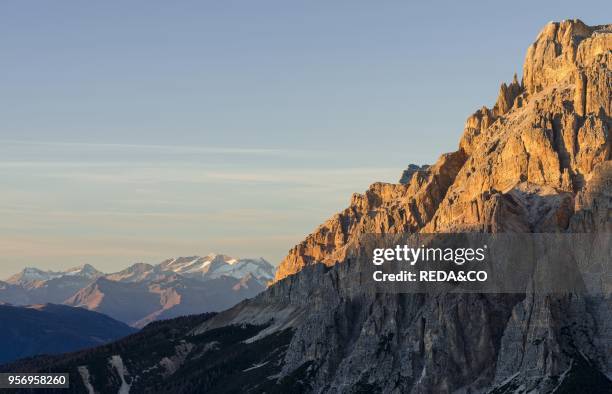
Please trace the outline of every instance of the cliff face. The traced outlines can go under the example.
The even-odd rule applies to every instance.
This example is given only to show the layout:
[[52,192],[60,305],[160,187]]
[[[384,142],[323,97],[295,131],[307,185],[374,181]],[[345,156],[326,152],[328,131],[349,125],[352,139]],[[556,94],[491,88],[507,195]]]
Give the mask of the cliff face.
[[353,392],[360,389],[388,392],[507,392],[535,390],[539,392],[587,390],[612,390],[612,301],[609,292],[602,295],[448,294],[435,296],[420,294],[366,294],[352,275],[346,253],[365,233],[430,232],[612,232],[612,147],[610,110],[612,82],[612,25],[590,27],[577,20],[548,24],[527,51],[522,80],[501,85],[497,101],[491,110],[485,106],[468,117],[458,151],[444,155],[430,168],[414,172],[405,184],[374,184],[363,194],[353,195],[349,207],[333,217],[290,251],[277,270],[275,284],[259,297],[212,319],[202,330],[240,322],[262,323],[274,321],[261,336],[292,326],[296,330],[284,358],[281,376],[292,376],[307,364],[313,392]]
[[[374,184],[363,194],[353,194],[349,207],[326,222],[290,251],[277,270],[275,282],[296,273],[307,265],[321,263],[330,266],[344,260],[347,247],[365,233],[493,231],[550,232],[566,230],[576,207],[575,199],[602,165],[611,158],[610,126],[612,74],[609,67],[612,62],[612,29],[611,25],[590,27],[578,20],[548,24],[529,48],[524,63],[522,84],[515,77],[511,83],[501,85],[497,101],[492,109],[483,107],[467,118],[458,151],[443,155],[433,166],[416,171],[407,171],[411,178],[403,177],[402,184]],[[523,197],[531,194],[537,197],[542,212],[548,208],[548,214],[534,215],[523,203]],[[507,210],[518,203],[522,211],[512,213]]]

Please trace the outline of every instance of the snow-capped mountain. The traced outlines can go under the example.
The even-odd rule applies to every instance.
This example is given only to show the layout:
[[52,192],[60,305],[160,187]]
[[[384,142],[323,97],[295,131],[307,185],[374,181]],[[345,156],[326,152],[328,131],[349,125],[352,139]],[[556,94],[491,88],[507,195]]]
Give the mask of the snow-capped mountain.
[[154,279],[155,271],[155,266],[145,263],[136,263],[125,269],[118,272],[106,275],[105,278],[112,281],[123,282],[140,282],[152,280]]
[[65,271],[47,271],[31,267],[27,267],[19,273],[12,276],[5,281],[0,283],[0,301],[6,302],[17,305],[21,305],[47,303],[61,303],[76,292],[104,274],[88,264],[71,268]]
[[63,276],[61,272],[48,271],[44,271],[37,268],[31,267],[25,267],[21,272],[14,275],[8,278],[5,282],[11,284],[23,284],[36,281],[44,281],[52,279],[58,277]]
[[264,259],[239,259],[220,254],[210,254],[206,256],[179,257],[165,260],[158,264],[136,263],[125,269],[114,273],[104,274],[88,264],[63,271],[46,271],[29,267],[0,284],[0,300],[17,305],[45,303],[63,303],[101,312],[122,321],[139,327],[153,320],[189,314],[222,310],[246,298],[253,297],[264,289],[274,275],[274,267]]
[[203,274],[209,271],[212,265],[216,266],[219,265],[231,265],[238,260],[227,255],[217,254],[210,254],[203,257],[196,256],[188,257],[180,257],[167,260],[163,262],[159,265],[161,269],[175,272],[183,275],[196,274]]
[[99,277],[104,275],[104,273],[98,270],[88,263],[83,265],[74,267],[64,271],[62,276],[76,276],[88,278],[94,278]]
[[269,262],[262,258],[235,258],[221,254],[211,254],[204,256],[177,257],[165,260],[156,265],[144,263],[136,263],[122,271],[105,275],[105,279],[122,282],[145,282],[158,281],[171,275],[178,274],[183,277],[205,281],[225,276],[237,279],[241,279],[249,275],[260,284],[265,286],[274,277],[274,268]]
[[244,259],[235,260],[230,263],[224,264],[211,264],[211,268],[204,276],[211,279],[223,276],[228,276],[236,278],[242,278],[250,274],[251,275],[262,284],[267,284],[274,276],[275,270],[273,266],[263,258],[253,259],[248,258]]
[[4,282],[15,285],[23,285],[30,284],[34,282],[43,282],[66,276],[79,277],[91,279],[105,275],[89,264],[85,264],[80,266],[70,268],[64,271],[52,271],[48,270],[46,271],[33,267],[26,267],[19,273],[12,276]]
[[264,285],[274,277],[274,267],[263,258],[254,259],[250,258],[237,259],[232,257],[220,254],[210,254],[203,257],[196,256],[190,257],[180,257],[164,261],[158,266],[161,271],[171,271],[187,277],[203,280],[215,279],[224,276],[240,279],[250,274],[260,283]]

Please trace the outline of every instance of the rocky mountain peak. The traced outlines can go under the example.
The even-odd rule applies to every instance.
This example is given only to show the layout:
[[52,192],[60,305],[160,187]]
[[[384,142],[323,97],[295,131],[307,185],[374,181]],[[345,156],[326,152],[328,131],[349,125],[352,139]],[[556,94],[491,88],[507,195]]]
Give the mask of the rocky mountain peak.
[[535,42],[528,48],[523,68],[523,80],[526,92],[532,94],[563,83],[570,82],[576,78],[576,72],[583,68],[587,68],[593,63],[601,60],[601,56],[606,56],[612,42],[612,25],[588,26],[578,19],[557,22],[551,22],[544,27],[538,35]]
[[[501,85],[496,103],[490,108],[483,106],[467,118],[458,151],[443,155],[431,168],[411,165],[405,170],[399,184],[374,183],[364,194],[353,194],[348,208],[330,218],[298,245],[293,248],[279,266],[275,277],[276,281],[300,271],[305,266],[317,263],[332,265],[344,259],[347,248],[358,240],[362,233],[485,231],[513,229],[548,231],[564,231],[576,209],[574,201],[600,167],[608,165],[612,149],[609,135],[611,102],[612,25],[588,26],[577,19],[547,24],[526,52],[522,84],[516,74],[510,83]],[[564,198],[560,200],[546,199],[557,221],[532,221],[527,210],[512,218],[501,213],[509,211],[504,206],[528,193],[539,195],[550,188]]]
[[69,269],[63,272],[64,275],[76,276],[80,276],[89,278],[93,278],[98,277],[104,275],[104,273],[98,270],[90,264],[86,264],[78,266]]
[[115,281],[132,282],[136,282],[144,280],[149,278],[153,274],[154,266],[150,264],[139,262],[140,263],[135,263],[128,267],[118,272],[105,275],[105,278]]
[[523,91],[523,87],[518,81],[517,76],[515,72],[512,82],[508,85],[502,82],[496,103],[493,108],[492,112],[494,117],[498,117],[507,113],[514,105],[515,101],[518,97]]
[[407,168],[403,172],[401,177],[399,181],[400,184],[408,184],[411,180],[414,174],[417,173],[424,175],[429,168],[431,166],[427,165],[422,165],[420,166],[416,164],[409,164]]
[[62,272],[47,271],[43,270],[33,267],[26,267],[20,272],[8,278],[5,282],[12,284],[22,284],[37,281],[42,281],[51,279],[62,275]]

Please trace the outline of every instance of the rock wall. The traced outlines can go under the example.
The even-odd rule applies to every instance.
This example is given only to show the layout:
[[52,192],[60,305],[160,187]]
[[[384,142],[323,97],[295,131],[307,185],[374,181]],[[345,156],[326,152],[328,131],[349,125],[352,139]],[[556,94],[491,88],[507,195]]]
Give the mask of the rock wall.
[[[318,262],[330,266],[344,260],[347,247],[365,233],[492,231],[519,231],[552,232],[565,230],[576,207],[573,200],[593,174],[594,168],[611,158],[610,120],[612,75],[612,29],[612,25],[589,27],[577,19],[547,24],[527,52],[523,69],[523,80],[520,84],[516,75],[511,83],[501,85],[497,101],[491,110],[484,106],[467,118],[458,151],[444,155],[431,167],[408,172],[400,184],[375,183],[363,194],[353,194],[349,207],[331,218],[290,251],[277,270],[275,282],[295,273],[307,266]],[[534,212],[525,208],[517,215],[512,215],[508,205],[524,204],[524,194],[535,194],[542,211],[549,210],[545,218],[533,218]]]

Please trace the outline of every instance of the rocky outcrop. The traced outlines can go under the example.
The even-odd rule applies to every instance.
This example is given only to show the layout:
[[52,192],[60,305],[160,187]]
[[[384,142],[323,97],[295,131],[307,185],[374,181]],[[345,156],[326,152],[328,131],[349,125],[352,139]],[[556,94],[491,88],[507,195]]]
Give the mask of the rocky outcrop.
[[[436,164],[428,168],[410,166],[404,173],[400,184],[374,184],[363,194],[354,194],[348,208],[330,219],[290,251],[277,270],[275,282],[311,264],[322,263],[329,266],[345,259],[347,247],[365,233],[493,231],[513,230],[534,231],[564,231],[575,209],[573,198],[592,174],[594,167],[610,159],[612,142],[609,136],[612,75],[610,68],[612,60],[612,29],[609,25],[589,27],[577,19],[547,25],[527,51],[522,84],[515,75],[510,85],[502,84],[497,101],[491,110],[484,106],[468,118],[458,151],[441,157]],[[508,216],[507,203],[526,193],[557,195],[563,202],[541,199],[538,204],[548,201],[556,222],[533,224],[526,209],[518,217]]]
[[558,23],[552,21],[540,32],[536,40],[528,49],[523,69],[524,86],[527,93],[531,94],[569,82],[573,82],[576,71],[586,68],[590,68],[594,64],[600,62],[602,56],[609,52],[612,38],[610,34],[610,25],[596,26],[588,26],[579,20],[569,20]]
[[[523,87],[519,84],[518,79],[516,74],[514,74],[513,81],[508,85],[502,82],[498,96],[497,102],[493,108],[493,114],[496,118],[505,114],[513,107],[515,102],[523,90]],[[516,103],[519,108],[522,104],[522,101]]]
[[404,170],[401,177],[400,178],[399,183],[402,184],[406,184],[410,183],[411,180],[415,173],[427,173],[428,170],[430,166],[428,165],[424,165],[420,166],[415,164],[409,164],[406,170]]

